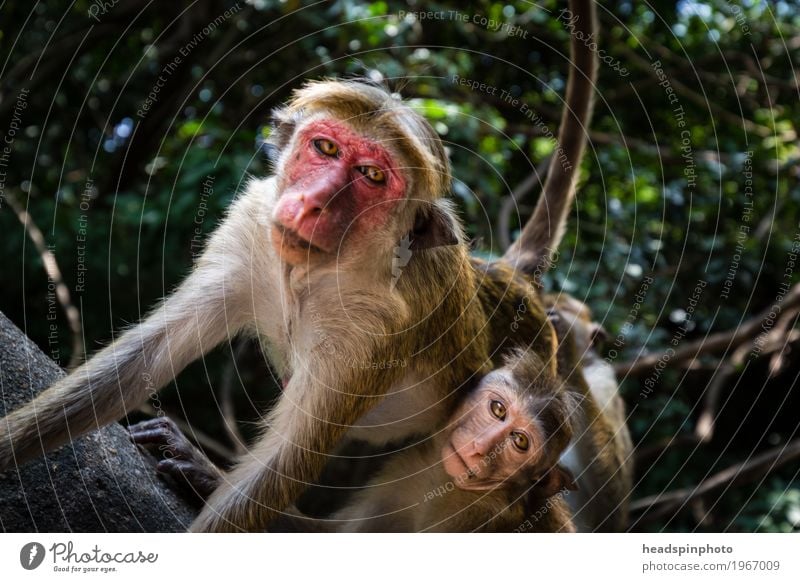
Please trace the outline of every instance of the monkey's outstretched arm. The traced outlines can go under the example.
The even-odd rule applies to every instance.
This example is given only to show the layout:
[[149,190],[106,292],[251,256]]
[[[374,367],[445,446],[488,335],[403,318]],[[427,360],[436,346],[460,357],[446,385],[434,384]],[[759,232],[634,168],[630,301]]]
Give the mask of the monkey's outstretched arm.
[[[399,368],[378,371],[358,369],[330,362],[320,361],[292,377],[282,397],[267,419],[266,433],[245,455],[234,469],[223,477],[223,482],[209,499],[206,507],[192,525],[191,530],[211,532],[261,531],[296,499],[308,485],[316,481],[333,447],[359,418],[376,404],[401,373]],[[374,361],[387,355],[373,353]]]
[[[252,319],[244,290],[249,288],[250,278],[243,248],[249,248],[243,241],[254,229],[247,229],[249,219],[242,204],[238,204],[210,242],[197,267],[178,289],[138,325],[130,329],[86,363],[45,391],[32,402],[0,419],[0,472],[58,447],[92,430],[118,420],[175,377],[185,366],[237,332]],[[235,255],[226,251],[230,249],[240,249]]]

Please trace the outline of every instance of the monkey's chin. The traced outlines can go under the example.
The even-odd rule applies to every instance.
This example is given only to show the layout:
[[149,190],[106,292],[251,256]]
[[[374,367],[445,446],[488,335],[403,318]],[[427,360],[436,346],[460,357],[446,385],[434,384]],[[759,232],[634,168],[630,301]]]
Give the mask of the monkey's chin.
[[292,231],[278,224],[274,224],[271,230],[271,237],[273,246],[283,262],[293,266],[297,266],[314,262],[329,255],[324,250],[308,242]]

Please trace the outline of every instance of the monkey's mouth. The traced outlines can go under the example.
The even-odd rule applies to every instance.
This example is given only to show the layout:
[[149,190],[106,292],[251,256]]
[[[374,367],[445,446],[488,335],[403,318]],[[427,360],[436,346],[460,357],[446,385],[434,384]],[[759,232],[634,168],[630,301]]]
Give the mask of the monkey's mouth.
[[468,480],[475,479],[477,476],[476,472],[472,469],[468,467],[468,466],[461,456],[457,453],[456,453],[460,462],[464,465],[465,468],[464,475]]
[[477,478],[476,472],[470,468],[455,446],[451,443],[448,443],[443,452],[443,460],[445,472],[456,482],[463,482]]
[[278,222],[273,222],[273,240],[277,245],[310,253],[326,253],[326,251],[304,239],[294,231],[284,226]]

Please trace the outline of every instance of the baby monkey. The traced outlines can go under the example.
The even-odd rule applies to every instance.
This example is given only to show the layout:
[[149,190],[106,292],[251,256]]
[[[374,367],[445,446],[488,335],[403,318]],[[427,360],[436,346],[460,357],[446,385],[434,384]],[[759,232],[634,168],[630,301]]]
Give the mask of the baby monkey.
[[[444,428],[422,443],[393,454],[378,473],[339,510],[326,520],[309,518],[293,508],[270,525],[270,531],[413,532],[430,531],[447,532],[488,531],[570,532],[574,530],[565,495],[575,488],[573,475],[557,462],[573,437],[572,416],[576,409],[573,396],[535,352],[516,351],[507,356],[503,366],[484,376],[473,390],[467,393]],[[131,427],[132,439],[139,444],[160,444],[172,457],[159,462],[159,469],[189,484],[198,496],[207,496],[225,476],[185,439],[175,425],[161,418]]]

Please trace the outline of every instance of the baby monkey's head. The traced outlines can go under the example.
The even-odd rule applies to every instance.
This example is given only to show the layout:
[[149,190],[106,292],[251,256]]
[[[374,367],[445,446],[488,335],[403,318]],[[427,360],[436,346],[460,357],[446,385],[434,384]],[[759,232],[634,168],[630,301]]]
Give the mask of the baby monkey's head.
[[534,351],[513,351],[506,359],[504,366],[487,374],[457,408],[448,427],[449,438],[442,452],[444,469],[458,487],[465,490],[488,490],[536,483],[548,497],[565,488],[574,489],[573,476],[557,462],[573,436],[572,417],[576,407],[574,397],[552,373],[550,368]]

